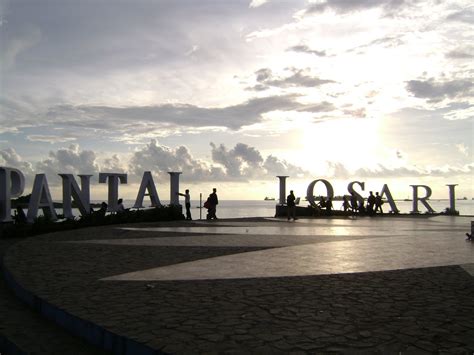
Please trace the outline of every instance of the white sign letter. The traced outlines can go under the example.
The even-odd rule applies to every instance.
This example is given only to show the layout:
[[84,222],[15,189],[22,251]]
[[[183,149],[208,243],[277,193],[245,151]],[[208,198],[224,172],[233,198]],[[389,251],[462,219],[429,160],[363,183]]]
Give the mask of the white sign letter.
[[390,191],[387,185],[388,184],[384,184],[382,189],[380,193],[380,195],[382,198],[385,193],[388,203],[390,204],[391,210],[394,213],[398,213],[400,212],[397,207]]
[[[413,210],[409,213],[420,213],[418,209],[418,201],[423,202],[421,203],[425,206],[429,213],[433,213],[435,212],[429,204],[428,205],[427,198],[428,200],[432,193],[431,187],[424,185],[410,185],[413,189]],[[426,193],[425,197],[418,197],[418,187],[422,187],[425,189]]]
[[99,183],[106,183],[108,177],[108,211],[112,212],[116,212],[118,204],[117,205],[118,197],[118,188],[119,182],[125,184],[127,183],[127,174],[113,173],[99,173]]
[[161,206],[161,204],[152,176],[150,171],[146,171],[143,175],[139,191],[133,208],[143,208],[143,201],[145,196],[145,192],[148,191],[148,195],[150,198],[152,207],[156,207]]
[[170,205],[179,205],[179,194],[178,196],[179,188],[179,176],[182,172],[168,172],[170,175]]
[[37,174],[34,181],[33,188],[28,208],[27,219],[28,223],[32,223],[37,216],[38,210],[41,207],[44,215],[52,220],[57,220],[57,216],[54,207],[49,188],[45,174]]
[[362,191],[364,191],[365,187],[365,182],[354,181],[348,184],[348,191],[352,196],[352,192],[356,197],[357,199],[359,204],[364,204],[364,197],[362,197],[359,193],[354,190],[354,185],[357,184],[361,187]]
[[329,181],[322,179],[318,179],[320,180],[315,180],[309,184],[309,185],[307,189],[307,195],[306,197],[311,206],[315,208],[317,207],[317,205],[314,199],[314,188],[317,182],[321,181],[325,185],[327,193],[326,198],[326,200],[330,199],[332,200],[334,196],[334,191],[332,186],[329,182]]
[[279,203],[280,205],[284,205],[286,202],[286,178],[288,178],[288,176],[277,176],[279,179]]
[[0,222],[8,222],[12,221],[11,214],[11,198],[20,197],[24,190],[25,181],[23,173],[19,169],[4,167],[0,167]]
[[93,175],[78,175],[81,179],[81,183],[82,191],[80,190],[78,185],[73,175],[71,174],[57,174],[62,177],[63,195],[63,213],[66,218],[70,219],[74,218],[72,211],[72,196],[77,204],[79,209],[82,216],[86,215],[90,213],[90,177]]

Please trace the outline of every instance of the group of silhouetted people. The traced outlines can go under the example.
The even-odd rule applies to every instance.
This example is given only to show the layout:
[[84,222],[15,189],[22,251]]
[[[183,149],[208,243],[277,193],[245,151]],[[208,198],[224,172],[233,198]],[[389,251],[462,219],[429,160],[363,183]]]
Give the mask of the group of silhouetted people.
[[[347,195],[343,195],[342,206],[343,211],[348,213],[364,215],[374,215],[377,213],[383,214],[382,206],[384,202],[380,194],[376,191],[375,196],[371,190],[367,199],[367,203],[365,203],[365,199],[353,193],[349,196]],[[315,215],[321,212],[324,211],[326,215],[331,215],[333,210],[333,202],[332,198],[321,196],[319,198],[319,202],[313,206]],[[296,206],[295,202],[296,198],[292,189],[286,200],[288,220],[296,220]]]
[[[376,191],[375,196],[371,190],[367,199],[367,204],[364,203],[364,199],[358,199],[354,192],[350,196],[350,210],[354,213],[370,215],[374,215],[377,213],[383,214],[382,206],[384,202],[380,194]],[[344,211],[347,209],[344,207]],[[344,206],[344,201],[342,205]],[[347,207],[349,204],[346,204]],[[346,196],[343,197],[346,198]]]

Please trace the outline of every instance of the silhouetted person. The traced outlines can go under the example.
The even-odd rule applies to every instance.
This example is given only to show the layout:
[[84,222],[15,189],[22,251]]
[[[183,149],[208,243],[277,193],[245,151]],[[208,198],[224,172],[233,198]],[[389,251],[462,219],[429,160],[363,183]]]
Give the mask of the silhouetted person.
[[218,190],[215,188],[213,188],[213,192],[210,194],[208,199],[209,205],[207,219],[218,219],[216,215],[216,208],[218,204],[218,197],[216,191]]
[[327,204],[326,206],[326,201],[324,197],[322,196],[320,196],[320,202],[319,200],[318,206],[322,209],[326,208]]
[[191,208],[190,200],[190,196],[189,189],[187,189],[186,188],[185,193],[186,194],[178,193],[180,196],[184,196],[185,198],[186,216],[186,220],[192,220],[190,208]]
[[383,211],[382,206],[383,202],[382,197],[378,194],[380,193],[376,192],[375,201],[375,212],[376,214],[379,209],[380,211],[380,213],[383,214]]
[[366,212],[366,208],[364,204],[364,201],[362,200],[359,201],[358,210],[359,214],[365,214]]
[[105,217],[107,210],[108,205],[107,204],[106,202],[102,202],[101,205],[101,206],[98,210],[94,212],[94,216],[99,219],[103,219]]
[[27,222],[27,218],[23,210],[20,206],[17,206],[15,210],[15,213],[14,218],[15,224],[24,224]]
[[120,198],[117,202],[117,213],[124,213],[126,210],[123,204],[123,199]]
[[295,219],[296,221],[296,206],[295,201],[296,199],[293,190],[291,190],[289,195],[287,197],[287,209],[288,219],[289,221],[292,217],[294,221]]
[[367,200],[367,213],[369,214],[373,214],[375,205],[375,196],[374,196],[372,191],[370,191]]
[[347,195],[344,195],[343,197],[343,201],[342,205],[344,212],[347,212],[348,211],[350,207],[349,200]]
[[331,214],[332,206],[333,208],[332,199],[328,197],[328,199],[326,201],[326,214],[329,215]]
[[358,200],[354,192],[352,192],[351,195],[350,202],[353,214],[354,213],[358,210]]

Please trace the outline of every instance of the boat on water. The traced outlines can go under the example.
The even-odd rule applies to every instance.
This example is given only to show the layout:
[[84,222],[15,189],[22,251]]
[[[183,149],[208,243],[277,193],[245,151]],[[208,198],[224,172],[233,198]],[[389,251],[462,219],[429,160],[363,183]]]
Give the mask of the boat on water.
[[265,197],[264,200],[267,201],[274,201],[275,199],[276,198],[269,197]]

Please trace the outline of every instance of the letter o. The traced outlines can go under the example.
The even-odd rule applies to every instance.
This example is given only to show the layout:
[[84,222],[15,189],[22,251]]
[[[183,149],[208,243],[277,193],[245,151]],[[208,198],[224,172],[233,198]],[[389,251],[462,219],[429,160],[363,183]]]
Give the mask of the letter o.
[[307,195],[306,197],[308,201],[312,207],[316,207],[317,205],[314,199],[314,188],[316,184],[316,183],[321,182],[325,185],[327,192],[327,199],[333,199],[334,195],[334,191],[332,186],[329,181],[328,181],[324,179],[317,179],[319,180],[315,180],[308,185],[307,191]]

